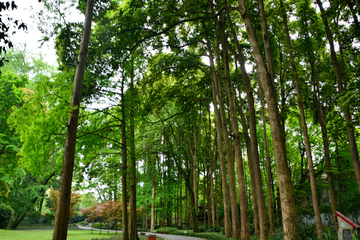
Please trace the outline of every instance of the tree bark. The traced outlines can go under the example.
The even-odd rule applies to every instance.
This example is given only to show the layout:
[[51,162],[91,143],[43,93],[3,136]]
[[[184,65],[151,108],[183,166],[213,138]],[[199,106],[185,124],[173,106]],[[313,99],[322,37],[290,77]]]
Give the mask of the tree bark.
[[180,229],[183,229],[183,211],[182,207],[183,203],[182,188],[182,179],[180,179]]
[[154,204],[155,198],[155,162],[154,164],[154,168],[152,174],[152,195],[151,212],[151,220],[150,225],[151,231],[155,230],[155,202]]
[[67,237],[68,220],[70,211],[70,205],[71,187],[74,164],[75,150],[77,130],[81,98],[85,67],[88,49],[93,11],[94,0],[88,0],[86,9],[86,13],[84,27],[76,70],[74,80],[74,84],[72,92],[71,107],[70,115],[68,120],[66,137],[64,150],[62,171],[60,183],[58,204],[54,230],[52,240],[65,240]]
[[266,166],[267,178],[268,198],[269,215],[270,227],[270,233],[272,237],[275,236],[275,228],[274,224],[275,220],[274,213],[273,198],[272,191],[271,170],[271,162],[269,150],[269,146],[267,136],[266,122],[265,113],[265,108],[261,86],[259,81],[259,89],[261,105],[262,115],[263,130],[265,146],[266,158]]
[[285,142],[285,137],[277,103],[277,98],[274,84],[274,80],[268,72],[265,67],[257,37],[252,26],[251,20],[246,5],[245,0],[239,0],[239,10],[246,27],[246,28],[257,66],[258,76],[262,84],[267,102],[269,117],[269,121],[272,134],[278,177],[280,192],[282,212],[284,239],[287,240],[300,238],[299,228],[298,223],[292,186],[290,171],[288,164]]
[[121,123],[122,145],[122,220],[123,240],[129,240],[128,223],[127,202],[127,150],[126,129],[126,121],[125,108],[126,108],[125,104],[125,100],[124,87],[125,83],[125,79],[124,75],[122,80],[121,95],[121,112],[122,116]]
[[[257,153],[257,142],[252,142],[248,134],[248,130],[245,117],[242,110],[241,106],[238,109],[240,114],[243,131],[244,136],[247,149],[248,161],[250,176],[251,189],[252,189],[253,209],[255,230],[255,235],[258,236],[260,232],[259,204],[257,200],[258,193],[254,168],[254,161],[255,157],[252,152],[255,149]],[[252,122],[255,118],[254,101],[251,87],[249,78],[245,68],[245,62],[242,51],[241,47],[237,39],[236,33],[233,26],[228,9],[227,8],[226,13],[229,24],[230,29],[234,39],[238,52],[233,51],[233,53],[240,63],[241,71],[247,92],[247,96],[249,104],[249,113],[252,117],[250,119]],[[238,74],[237,72],[236,74],[238,85],[238,89],[239,93],[241,92]],[[227,2],[228,1],[224,0],[225,6],[227,6]],[[227,44],[228,48],[231,49],[231,45]],[[250,134],[254,135],[254,131],[249,132]],[[266,218],[266,213],[261,216]],[[254,126],[250,124],[252,130],[253,130]],[[241,99],[239,104],[241,105]],[[255,128],[257,127],[255,122]]]
[[[224,77],[226,85],[231,118],[232,130],[235,148],[235,156],[236,160],[239,189],[240,208],[241,216],[241,239],[250,239],[250,229],[248,213],[248,205],[246,192],[245,185],[245,181],[242,155],[237,115],[235,104],[235,99],[233,91],[232,83],[230,77],[229,60],[225,33],[220,21],[220,25],[219,27],[222,34],[223,58],[225,73]],[[233,238],[239,239],[240,237],[234,229],[239,226],[235,226],[234,215],[233,217]],[[238,214],[237,208],[236,203],[235,208],[235,211],[233,210],[234,206],[232,201],[232,214]],[[223,119],[223,129],[227,128],[224,123],[227,120]],[[229,185],[231,184],[230,169],[229,170]],[[236,196],[236,190],[233,201],[237,203]],[[227,150],[228,160],[232,160],[229,158],[233,155],[228,154]],[[221,91],[221,83],[219,83],[219,91]],[[233,167],[228,161],[228,166]],[[235,182],[235,172],[234,175],[234,184]],[[220,109],[222,105],[220,100]],[[229,145],[228,144],[225,139],[225,144]],[[224,135],[228,132],[224,131]],[[231,192],[230,193],[230,197],[232,197]],[[232,153],[231,149],[228,150]],[[221,109],[222,114],[223,116],[223,112]],[[235,191],[235,185],[234,188]]]
[[[253,202],[257,202],[258,210],[259,221],[260,231],[260,239],[268,240],[268,226],[264,193],[263,194],[262,180],[260,168],[257,137],[256,124],[255,110],[254,105],[253,91],[251,86],[250,81],[245,68],[245,62],[242,51],[241,47],[236,37],[236,33],[235,33],[229,13],[227,8],[226,12],[229,24],[232,33],[238,50],[238,54],[237,57],[239,61],[241,68],[242,75],[247,95],[249,110],[250,133],[251,139],[250,138],[251,152],[251,159],[248,160],[252,162],[253,171],[253,175],[255,182],[255,188],[252,190],[256,192],[256,197]],[[270,74],[273,74],[273,70],[271,57],[271,53],[267,55],[267,61],[269,58],[269,63],[268,63],[271,68]],[[264,39],[268,40],[263,33]],[[270,47],[269,42],[267,44],[269,49]],[[226,6],[227,4],[226,0],[224,0]],[[261,5],[260,2],[259,0],[259,5]]]
[[[256,186],[253,166],[251,148],[251,142],[250,137],[248,134],[248,129],[245,117],[245,115],[242,109],[242,105],[241,100],[239,95],[239,102],[240,106],[238,106],[238,109],[240,116],[242,126],[243,134],[245,141],[247,152],[250,177],[251,192],[253,203],[254,226],[255,228],[255,235],[258,236],[260,232],[259,216],[258,211],[258,202],[256,201],[257,197],[256,190]],[[240,86],[239,88],[239,94],[240,92]],[[238,85],[239,87],[239,83],[238,81]]]
[[266,64],[267,70],[269,73],[272,79],[275,79],[275,76],[273,64],[271,49],[271,45],[268,30],[266,16],[265,11],[264,2],[263,0],[259,0],[258,2],[260,18],[261,25],[262,31],[262,35],[265,51]]
[[228,180],[230,196],[232,224],[233,230],[233,238],[238,239],[240,238],[240,226],[239,215],[237,206],[237,202],[235,182],[235,173],[234,158],[229,137],[229,135],[225,110],[225,106],[223,100],[221,84],[222,84],[220,79],[218,79],[217,86],[217,90],[218,98],[220,109],[220,116],[224,142],[226,153],[226,157],[228,169]]
[[[130,239],[133,240],[139,240],[137,229],[137,225],[136,202],[136,165],[135,146],[134,113],[134,109],[131,105],[130,108],[130,212],[129,231]],[[131,71],[131,78],[130,87],[132,102],[134,101],[135,96],[133,78],[134,80],[134,76],[133,69]]]
[[[210,184],[209,185],[210,190],[211,208],[211,216],[212,221],[211,222],[215,227],[216,221],[215,203],[214,196],[214,191],[213,180],[214,166],[214,162],[215,160],[216,162],[216,156],[214,161],[214,159],[213,152],[210,148],[211,153],[210,160],[210,174],[209,178]],[[211,125],[210,110],[209,113],[209,118],[210,136],[210,141],[211,139]],[[216,142],[214,142],[214,148],[216,152]],[[215,135],[215,139],[216,141],[216,137]]]
[[334,222],[336,231],[338,231],[338,225],[336,220],[337,218],[335,213],[338,209],[337,207],[337,203],[333,178],[331,171],[331,165],[330,150],[329,139],[327,134],[326,119],[318,96],[319,94],[319,88],[316,83],[317,75],[315,65],[313,58],[313,54],[309,51],[309,59],[311,67],[313,87],[314,89],[314,97],[318,115],[322,134],[324,149],[326,170],[328,183],[331,202],[332,212]]
[[207,45],[209,53],[210,59],[210,66],[212,86],[213,100],[214,112],[216,124],[217,140],[217,144],[219,153],[220,165],[222,184],[223,195],[224,211],[224,221],[225,235],[227,238],[231,237],[231,225],[230,216],[229,199],[229,195],[226,176],[227,174],[226,169],[223,149],[222,138],[220,118],[218,110],[217,97],[216,90],[217,92],[216,81],[216,74],[214,66],[214,62],[211,48],[211,44],[207,36],[206,37]]

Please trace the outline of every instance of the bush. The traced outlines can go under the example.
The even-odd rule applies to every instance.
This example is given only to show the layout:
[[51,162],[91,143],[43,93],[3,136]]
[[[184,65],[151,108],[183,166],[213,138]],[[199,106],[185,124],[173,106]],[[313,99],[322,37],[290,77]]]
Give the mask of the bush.
[[27,214],[28,221],[33,224],[40,224],[41,218],[42,220],[42,215],[39,211],[33,210]]
[[51,213],[47,212],[44,217],[45,217],[45,224],[51,224],[52,222],[53,220],[54,222],[55,216]]
[[165,234],[173,233],[171,234],[178,232],[178,229],[171,227],[164,227],[160,228],[152,232],[161,233],[167,233]]
[[98,228],[101,229],[99,228],[103,229],[107,229],[108,227],[107,223],[96,223],[92,226],[94,226],[94,228]]
[[120,236],[113,236],[109,238],[96,238],[90,240],[122,240],[122,237]]
[[304,240],[313,239],[317,239],[317,235],[316,226],[314,225],[309,225],[301,224],[300,226],[299,224],[300,238],[300,239]]
[[222,232],[220,227],[215,225],[200,225],[199,228],[199,232]]
[[284,239],[283,235],[283,231],[281,226],[280,228],[275,229],[275,235],[274,237],[270,237],[270,240],[282,240]]
[[223,235],[219,233],[191,233],[178,232],[174,233],[171,233],[177,235],[189,236],[194,237],[207,239],[212,240],[226,240],[227,238]]
[[[110,229],[110,227],[107,226],[109,225],[106,223],[95,223],[94,226],[94,228],[103,229],[108,229],[108,228]],[[122,224],[118,224],[117,226],[117,230],[122,230],[121,225]],[[111,229],[115,230],[115,226],[114,224],[113,228],[111,228]]]
[[[324,228],[323,239],[326,240],[336,240],[338,239],[338,235],[336,231],[334,226],[330,226],[332,227],[326,227]],[[357,238],[353,238],[354,240]]]
[[75,216],[71,218],[70,217],[70,222],[73,223],[78,223],[85,220],[85,216],[78,215],[76,216]]
[[9,206],[4,204],[0,204],[0,229],[6,229],[9,224],[12,218],[14,213],[13,209]]

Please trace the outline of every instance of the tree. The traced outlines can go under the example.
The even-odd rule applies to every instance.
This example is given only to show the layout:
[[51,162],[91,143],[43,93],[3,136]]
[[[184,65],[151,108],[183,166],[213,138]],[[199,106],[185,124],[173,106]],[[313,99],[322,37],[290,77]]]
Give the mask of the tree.
[[[75,189],[73,189],[70,199],[70,210],[69,215],[70,217],[74,217],[76,214],[76,207],[80,204],[82,196],[78,193],[75,192]],[[51,206],[49,209],[55,213],[57,213],[57,210],[59,198],[59,190],[55,190],[52,188],[50,188],[50,196]]]
[[84,75],[89,38],[90,35],[94,1],[93,0],[89,0],[87,7],[82,41],[79,53],[78,64],[76,69],[72,99],[70,104],[71,108],[70,115],[68,123],[66,139],[65,143],[64,156],[62,175],[61,177],[59,193],[59,205],[57,209],[57,214],[55,222],[55,227],[53,235],[53,240],[66,239],[67,233],[67,225],[69,210],[72,176],[73,175],[74,161],[76,138],[78,119],[81,98],[82,86]]
[[318,238],[321,238],[324,232],[320,214],[319,204],[317,190],[316,185],[316,181],[312,157],[312,153],[309,138],[306,120],[305,117],[303,101],[300,86],[300,82],[297,69],[296,64],[293,53],[290,36],[288,24],[286,10],[285,12],[283,1],[281,0],[280,1],[285,28],[286,39],[292,68],[294,77],[297,95],[298,104],[300,112],[301,121],[303,133],[304,138],[305,142],[306,153],[308,162],[311,187],[312,199],[314,211],[314,215],[315,215]]
[[253,51],[255,60],[257,65],[258,75],[265,93],[269,114],[269,120],[272,132],[272,136],[274,145],[274,149],[278,174],[281,202],[283,224],[284,238],[287,239],[295,239],[299,238],[299,231],[297,222],[297,218],[292,186],[291,182],[290,171],[288,167],[287,157],[285,143],[285,138],[277,104],[277,100],[273,78],[266,68],[262,56],[256,35],[255,34],[245,1],[239,0],[239,9],[244,22]]

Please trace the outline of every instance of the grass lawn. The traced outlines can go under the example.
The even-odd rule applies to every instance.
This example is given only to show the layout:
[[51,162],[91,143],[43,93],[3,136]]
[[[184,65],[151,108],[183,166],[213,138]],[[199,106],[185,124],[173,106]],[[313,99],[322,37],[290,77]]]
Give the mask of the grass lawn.
[[[0,230],[0,240],[44,240],[48,240],[52,239],[52,235],[53,231],[51,230],[28,231],[14,230]],[[114,235],[115,235],[115,232],[109,232],[111,233],[104,232],[103,231],[101,235],[98,231],[93,231],[93,234],[91,234],[91,230],[71,230],[69,231],[68,232],[67,239],[70,240],[90,240],[96,238],[109,238]],[[140,239],[143,240],[147,239],[147,237],[139,235]],[[161,239],[158,236],[157,239]],[[120,235],[119,232],[118,235]]]
[[[36,225],[37,226],[31,225],[32,226],[25,225],[21,225],[17,227],[16,230],[53,230],[54,228],[54,226],[44,225],[46,226],[42,225],[44,226]],[[68,230],[81,230],[76,226],[68,226]]]

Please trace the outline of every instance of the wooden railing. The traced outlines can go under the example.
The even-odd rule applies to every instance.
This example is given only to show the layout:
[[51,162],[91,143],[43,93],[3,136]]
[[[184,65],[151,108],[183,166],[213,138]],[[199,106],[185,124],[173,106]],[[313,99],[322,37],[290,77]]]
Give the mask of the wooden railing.
[[338,211],[335,211],[336,216],[339,224],[338,235],[338,239],[341,240],[353,240],[352,235],[353,234],[354,234],[360,230],[360,226],[344,215]]

